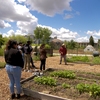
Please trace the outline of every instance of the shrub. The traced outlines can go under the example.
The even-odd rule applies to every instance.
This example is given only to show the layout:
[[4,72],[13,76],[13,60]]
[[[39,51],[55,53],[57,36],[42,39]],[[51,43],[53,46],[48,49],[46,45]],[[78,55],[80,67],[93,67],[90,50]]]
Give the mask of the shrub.
[[4,54],[4,49],[1,48],[0,51],[0,56],[3,56]]
[[70,88],[70,85],[65,83],[63,83],[62,86],[64,88]]
[[50,45],[46,44],[45,47],[46,49],[50,49],[52,47]]
[[0,62],[0,68],[4,68],[6,63],[4,62]]

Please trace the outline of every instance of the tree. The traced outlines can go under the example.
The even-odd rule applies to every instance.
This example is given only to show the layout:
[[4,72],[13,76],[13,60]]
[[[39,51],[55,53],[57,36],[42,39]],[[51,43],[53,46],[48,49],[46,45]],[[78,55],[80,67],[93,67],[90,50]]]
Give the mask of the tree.
[[47,28],[43,28],[43,32],[42,43],[47,43],[48,45],[50,38],[51,33],[52,35],[52,31]]
[[0,37],[0,49],[4,43],[5,42],[3,37],[2,36],[1,34]]
[[34,31],[34,35],[35,39],[39,40],[38,41],[38,44],[40,44],[40,42],[43,43],[49,43],[50,37],[50,36],[52,33],[52,31],[47,28],[37,27],[36,28]]
[[16,40],[19,44],[19,42],[26,43],[26,41],[29,39],[21,35],[13,35],[8,38]]
[[74,49],[76,46],[76,41],[75,43],[72,39],[71,41],[67,43],[67,47],[70,49]]
[[89,40],[89,44],[93,46],[94,46],[94,40],[92,36],[90,36]]

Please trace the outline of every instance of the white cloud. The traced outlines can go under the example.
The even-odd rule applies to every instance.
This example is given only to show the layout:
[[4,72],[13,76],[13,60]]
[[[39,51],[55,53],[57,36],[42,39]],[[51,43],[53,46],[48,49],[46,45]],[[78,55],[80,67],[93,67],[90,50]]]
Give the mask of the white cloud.
[[29,22],[24,22],[18,21],[17,24],[18,28],[23,32],[21,33],[25,32],[23,33],[33,34],[33,32],[37,25],[37,21],[35,20],[33,20]]
[[[24,5],[18,4],[16,4],[18,3],[14,1],[16,0],[0,0],[0,28],[12,27],[12,28],[16,26],[12,26],[8,23],[10,22],[14,23],[15,22],[18,24],[16,25],[20,30],[21,28],[22,33],[23,32],[29,33],[32,32],[37,25],[37,23],[38,19],[30,13],[29,9]],[[23,2],[26,0],[19,0],[19,2]],[[9,32],[6,34],[10,35]]]
[[97,33],[97,31],[87,31],[87,34],[93,36],[100,36],[100,29]]
[[3,33],[3,37],[8,37],[14,35],[24,35],[22,36],[26,35],[26,33],[22,33],[22,31],[20,30],[13,31],[15,30],[10,30],[6,33]]
[[57,13],[62,13],[64,10],[71,11],[72,9],[70,5],[70,2],[72,2],[72,0],[27,0],[27,4],[29,4],[30,5],[32,10],[38,11],[40,13],[44,14],[48,16],[53,16]]
[[78,33],[76,32],[71,31],[68,29],[63,28],[63,27],[59,29],[58,30],[49,26],[47,26],[37,25],[39,26],[47,28],[51,30],[52,32],[51,38],[52,36],[53,38],[56,37],[59,39],[64,40],[70,40],[75,39],[78,35]]
[[2,20],[0,20],[0,28],[4,28],[11,27],[11,25],[10,24],[5,22]]
[[67,19],[73,18],[73,15],[69,14],[66,14],[64,18]]
[[14,31],[15,30],[10,30],[6,33],[3,33],[3,37],[7,37],[11,36],[15,34]]
[[89,42],[89,38],[86,36],[84,37],[80,37],[75,39],[76,42]]
[[4,1],[0,0],[0,19],[10,21],[29,21],[33,19],[34,18],[36,17],[32,17],[32,15],[30,13],[28,8],[24,5],[25,6],[16,3],[16,2],[13,1],[15,0],[5,0],[7,1],[3,0]]

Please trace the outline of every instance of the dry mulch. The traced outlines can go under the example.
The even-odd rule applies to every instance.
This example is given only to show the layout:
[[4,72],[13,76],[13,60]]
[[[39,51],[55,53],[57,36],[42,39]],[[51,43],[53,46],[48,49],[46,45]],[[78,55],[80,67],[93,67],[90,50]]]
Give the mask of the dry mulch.
[[[83,64],[69,63],[66,65],[65,66],[63,62],[60,66],[59,63],[59,58],[60,60],[59,56],[54,56],[56,57],[48,57],[46,63],[46,68],[53,68],[60,69],[71,70],[75,70],[85,72],[83,71],[88,72],[100,73],[100,65],[94,65],[92,66],[88,64]],[[0,77],[1,75],[0,80],[0,100],[9,100],[9,93],[10,95],[8,84],[9,84],[9,80],[5,70],[4,68],[2,69],[0,69]],[[27,72],[23,72],[22,70],[22,79],[25,79],[33,75],[32,74],[32,73]],[[19,100],[39,100],[37,99],[25,96],[21,96],[23,97]],[[39,68],[40,62],[38,61],[33,63],[35,64],[35,66]],[[3,62],[4,61],[3,57],[0,57],[0,62]]]

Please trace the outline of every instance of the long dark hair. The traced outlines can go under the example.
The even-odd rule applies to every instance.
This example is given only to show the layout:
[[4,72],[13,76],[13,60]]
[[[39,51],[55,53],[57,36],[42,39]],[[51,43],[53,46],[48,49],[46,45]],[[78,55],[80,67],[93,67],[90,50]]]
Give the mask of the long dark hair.
[[6,45],[6,50],[8,50],[15,47],[13,46],[16,45],[17,45],[17,41],[13,40],[9,40]]

